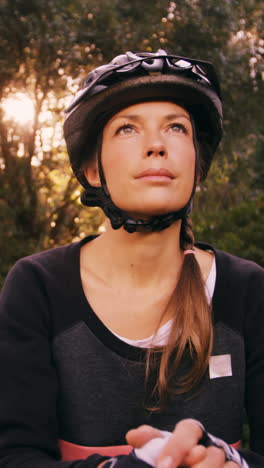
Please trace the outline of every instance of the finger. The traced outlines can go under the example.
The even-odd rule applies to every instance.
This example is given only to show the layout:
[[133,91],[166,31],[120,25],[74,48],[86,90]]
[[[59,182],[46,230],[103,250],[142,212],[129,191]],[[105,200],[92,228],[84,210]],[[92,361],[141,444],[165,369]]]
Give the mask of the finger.
[[[208,447],[206,450],[206,455],[204,459],[198,463],[193,465],[192,468],[234,468],[234,467],[226,466],[225,458],[225,454],[223,450],[216,447]],[[235,463],[235,468],[239,468],[238,467]]]
[[143,446],[145,443],[149,442],[152,438],[162,437],[162,433],[161,431],[157,429],[147,425],[143,425],[135,429],[133,429],[127,432],[126,437],[127,443],[135,448],[139,448]]
[[192,448],[197,445],[198,441],[202,436],[203,431],[200,425],[196,420],[190,419],[186,419],[179,422],[176,426],[171,436],[168,440],[161,452],[157,462],[157,468],[172,468],[180,466],[184,459]]
[[182,463],[183,466],[192,466],[198,463],[203,460],[206,456],[206,451],[207,451],[206,447],[205,447],[201,445],[197,445],[191,449],[181,463]]

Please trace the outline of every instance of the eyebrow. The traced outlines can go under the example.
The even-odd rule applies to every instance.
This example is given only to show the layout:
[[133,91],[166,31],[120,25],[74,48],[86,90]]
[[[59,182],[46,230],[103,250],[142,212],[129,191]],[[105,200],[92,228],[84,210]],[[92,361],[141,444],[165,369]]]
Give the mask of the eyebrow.
[[[142,117],[137,115],[129,114],[124,114],[117,117],[113,117],[112,120],[113,123],[116,120],[122,119],[126,119],[134,121],[138,121],[142,120]],[[164,120],[169,121],[173,120],[177,118],[184,118],[190,121],[190,117],[188,115],[179,113],[172,113],[174,114],[169,114],[165,116]]]

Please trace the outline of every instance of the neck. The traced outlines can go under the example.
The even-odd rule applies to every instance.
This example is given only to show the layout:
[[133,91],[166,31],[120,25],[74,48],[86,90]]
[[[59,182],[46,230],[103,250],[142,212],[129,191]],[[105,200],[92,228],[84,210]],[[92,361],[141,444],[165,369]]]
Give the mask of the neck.
[[155,284],[159,284],[177,276],[182,263],[182,253],[179,240],[180,236],[181,219],[168,228],[160,232],[144,233],[137,232],[132,234],[128,233],[123,229],[113,230],[108,222],[106,231],[93,242],[96,247],[97,262],[101,262],[103,274],[114,281],[121,278],[125,281],[131,282],[136,286],[146,286]]

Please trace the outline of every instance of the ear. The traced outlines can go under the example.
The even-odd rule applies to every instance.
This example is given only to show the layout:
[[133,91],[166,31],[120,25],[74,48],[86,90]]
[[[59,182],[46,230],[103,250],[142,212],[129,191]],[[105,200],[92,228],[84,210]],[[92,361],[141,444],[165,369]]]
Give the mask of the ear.
[[84,168],[83,172],[89,184],[94,187],[100,187],[101,185],[99,174],[98,166],[96,157],[95,159],[94,157],[93,160],[88,162]]

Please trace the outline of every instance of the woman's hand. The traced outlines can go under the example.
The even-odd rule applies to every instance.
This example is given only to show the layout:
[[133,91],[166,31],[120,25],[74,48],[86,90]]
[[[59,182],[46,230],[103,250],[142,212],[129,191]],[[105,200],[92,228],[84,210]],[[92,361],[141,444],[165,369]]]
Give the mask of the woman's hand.
[[[179,422],[163,447],[156,461],[156,468],[175,468],[184,466],[190,468],[238,468],[236,462],[226,461],[224,450],[214,447],[205,447],[198,444],[203,434],[202,428],[196,420],[190,419],[186,419]],[[136,448],[140,448],[147,443],[156,438],[164,438],[164,433],[150,426],[142,426],[128,432],[126,437],[128,443]]]

